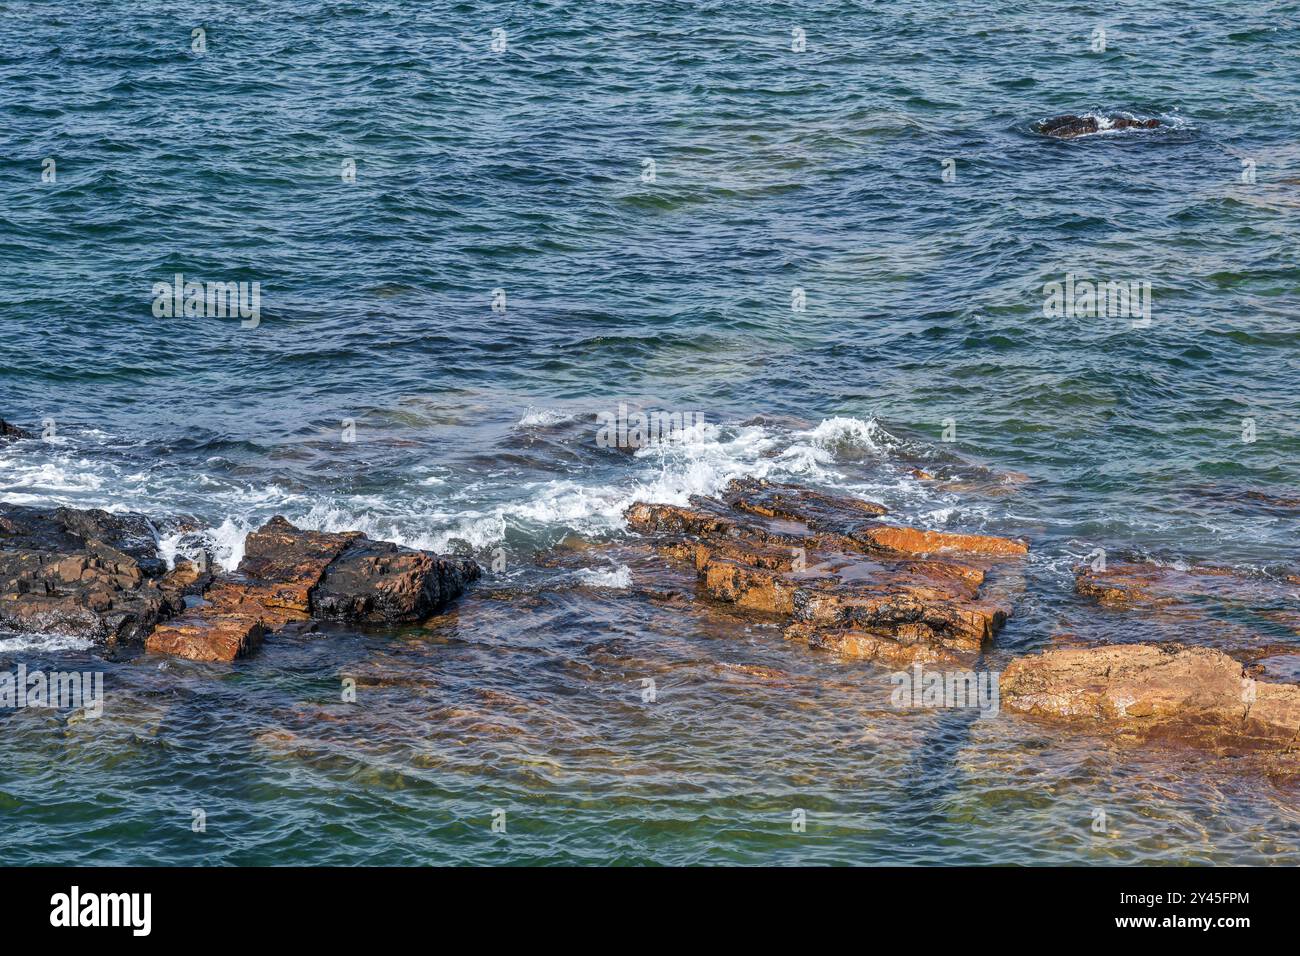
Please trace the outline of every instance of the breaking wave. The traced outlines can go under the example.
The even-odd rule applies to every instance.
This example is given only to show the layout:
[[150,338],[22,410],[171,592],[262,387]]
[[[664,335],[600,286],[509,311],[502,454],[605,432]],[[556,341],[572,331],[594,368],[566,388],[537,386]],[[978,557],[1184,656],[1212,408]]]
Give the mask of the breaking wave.
[[[685,505],[693,495],[714,496],[735,478],[805,481],[863,497],[921,499],[946,517],[944,495],[920,487],[897,458],[926,451],[922,446],[893,434],[874,419],[835,415],[803,429],[760,423],[698,423],[672,432],[662,441],[626,454],[607,455],[572,473],[545,480],[494,480],[478,476],[467,484],[452,477],[430,479],[427,461],[411,461],[394,485],[372,493],[315,493],[290,481],[238,482],[217,467],[196,475],[166,474],[100,452],[112,440],[84,435],[59,447],[11,447],[1,453],[0,502],[203,515],[209,526],[205,531],[169,534],[158,541],[159,555],[172,566],[178,557],[193,559],[206,552],[219,567],[232,571],[243,557],[245,536],[274,514],[281,514],[302,528],[330,532],[358,530],[373,538],[427,550],[481,553],[501,547],[523,550],[553,542],[568,532],[597,537],[624,531],[624,511],[637,500]],[[559,441],[587,452],[590,439],[576,428],[576,417],[548,409],[531,408],[515,423],[517,427],[556,427]]]

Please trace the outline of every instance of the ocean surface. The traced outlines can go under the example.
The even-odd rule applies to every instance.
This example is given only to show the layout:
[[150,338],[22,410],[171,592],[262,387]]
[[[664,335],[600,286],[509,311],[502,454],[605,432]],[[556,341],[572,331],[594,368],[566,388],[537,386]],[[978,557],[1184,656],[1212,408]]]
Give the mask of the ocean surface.
[[[0,446],[0,501],[192,514],[211,525],[210,546],[233,568],[247,532],[269,517],[475,556],[491,573],[454,609],[419,628],[278,638],[233,667],[101,652],[64,636],[0,634],[0,668],[103,670],[106,715],[0,711],[0,864],[619,864],[1300,863],[1300,792],[1198,756],[1135,748],[1014,717],[892,710],[882,669],[784,643],[774,623],[698,603],[669,607],[649,594],[677,574],[634,549],[621,515],[632,500],[682,501],[744,475],[792,480],[877,500],[916,526],[1026,536],[1032,543],[1022,593],[985,666],[1044,647],[1052,638],[1300,641],[1291,605],[1234,608],[1213,624],[1146,634],[1140,616],[1099,617],[1074,595],[1071,568],[1096,550],[1138,560],[1216,564],[1270,580],[1300,564],[1300,121],[1300,3],[876,3],[0,2],[0,415],[49,438]],[[1067,278],[1151,283],[1150,318],[1044,314],[1044,285]],[[153,285],[188,280],[260,283],[260,319],[155,315]],[[620,407],[700,414],[704,423],[636,454],[598,446],[596,416]],[[1160,119],[1162,125],[1058,141],[1034,133],[1041,118],[1088,112]],[[345,676],[358,680],[358,703],[340,700]],[[914,467],[957,481],[919,481]]]

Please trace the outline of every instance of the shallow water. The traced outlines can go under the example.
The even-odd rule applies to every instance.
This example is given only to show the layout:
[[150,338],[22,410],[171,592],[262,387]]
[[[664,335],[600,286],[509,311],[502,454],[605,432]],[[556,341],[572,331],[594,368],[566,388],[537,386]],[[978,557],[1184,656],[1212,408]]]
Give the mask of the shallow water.
[[[691,582],[628,545],[620,513],[634,499],[681,501],[745,474],[797,480],[871,497],[918,526],[1021,535],[1033,542],[1020,597],[987,667],[1054,639],[1180,639],[1235,647],[1297,643],[1296,600],[1277,575],[1296,566],[1300,487],[1297,213],[1297,4],[1037,9],[1000,1],[912,12],[893,4],[470,4],[0,4],[0,416],[31,427],[52,420],[51,441],[0,446],[0,500],[194,513],[213,526],[213,545],[232,567],[247,531],[271,515],[505,563],[445,617],[407,632],[276,638],[255,658],[224,668],[139,656],[111,662],[67,639],[0,636],[0,667],[104,669],[109,703],[98,721],[33,711],[0,712],[0,862],[319,863],[516,862],[1300,862],[1295,792],[1217,761],[1123,746],[1014,718],[893,711],[886,671],[785,644],[772,623],[668,597]],[[1195,617],[1098,615],[1072,593],[1071,567],[1101,547],[1111,556],[1236,567],[1255,575],[1265,596],[1248,606],[1208,601]],[[224,318],[154,318],[151,287],[178,272],[200,280],[261,282],[261,325]],[[1044,317],[1043,285],[1066,275],[1152,283],[1152,320]],[[597,446],[595,416],[621,404],[704,415],[705,425],[637,455]],[[1161,118],[1165,126],[1057,142],[1032,133],[1042,117],[1090,109]],[[908,475],[916,466],[962,483],[937,486]],[[1087,51],[1098,22],[1107,26],[1107,52]],[[189,52],[193,27],[206,28],[207,53]],[[358,679],[358,704],[340,701],[346,676]],[[806,29],[807,51],[790,50],[793,24]],[[41,183],[43,158],[56,159],[57,181]]]

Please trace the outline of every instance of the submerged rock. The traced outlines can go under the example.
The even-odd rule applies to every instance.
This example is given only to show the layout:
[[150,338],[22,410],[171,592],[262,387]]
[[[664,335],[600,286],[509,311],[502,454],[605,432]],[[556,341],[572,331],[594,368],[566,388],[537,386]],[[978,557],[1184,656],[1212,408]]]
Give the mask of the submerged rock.
[[1093,729],[1190,742],[1235,755],[1256,752],[1291,754],[1300,726],[1300,685],[1256,681],[1242,664],[1222,652],[1210,648],[1165,644],[1131,644],[1053,650],[1013,661],[1003,672],[1000,684],[1002,704],[1006,709],[1074,723]]
[[1067,139],[1098,132],[1104,129],[1157,128],[1162,124],[1156,119],[1141,120],[1120,116],[1107,117],[1105,125],[1096,116],[1080,116],[1067,114],[1042,121],[1035,126],[1035,130],[1041,134],[1063,139]]
[[986,575],[997,570],[1000,560],[1025,554],[1025,542],[989,536],[925,531],[885,524],[877,519],[886,510],[877,504],[764,481],[736,480],[729,485],[720,500],[693,496],[688,506],[636,503],[625,512],[630,528],[655,537],[661,552],[693,563],[705,591],[715,599],[786,618],[785,638],[849,655],[892,662],[971,660],[1004,622],[1010,608],[985,593]]
[[60,632],[111,645],[142,640],[155,624],[184,607],[177,593],[163,587],[155,577],[166,570],[156,551],[154,526],[142,515],[4,505],[0,507],[0,626],[25,633]]
[[1279,580],[1256,573],[1250,574],[1230,568],[1210,566],[1187,566],[1134,562],[1112,562],[1103,570],[1084,565],[1075,570],[1075,586],[1077,593],[1096,600],[1101,605],[1112,608],[1160,608],[1178,604],[1196,610],[1215,604],[1235,604],[1240,606],[1255,607],[1286,603],[1289,589]]
[[36,437],[33,434],[17,426],[11,424],[0,418],[0,442],[8,441],[18,439],[28,439]]
[[255,651],[265,635],[295,627],[311,627],[313,619],[358,624],[397,624],[418,622],[445,606],[479,576],[478,564],[469,559],[442,556],[368,539],[359,532],[332,533],[300,530],[279,515],[245,538],[245,555],[235,573],[217,578],[203,594],[204,601],[156,630],[146,641],[147,649],[203,661],[232,661]]

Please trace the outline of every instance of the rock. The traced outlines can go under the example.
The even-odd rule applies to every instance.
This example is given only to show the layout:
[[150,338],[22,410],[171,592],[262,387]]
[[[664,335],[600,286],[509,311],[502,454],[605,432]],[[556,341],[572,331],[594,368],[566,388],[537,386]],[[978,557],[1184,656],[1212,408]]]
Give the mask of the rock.
[[1129,644],[1054,650],[1013,661],[1003,672],[1000,682],[1001,703],[1006,709],[1070,722],[1104,732],[1121,731],[1147,738],[1155,737],[1194,743],[1234,755],[1256,752],[1291,753],[1300,727],[1300,685],[1263,682],[1250,678],[1242,664],[1222,652],[1209,648],[1167,644]]
[[1077,592],[1111,608],[1164,607],[1177,604],[1192,609],[1216,603],[1258,607],[1288,603],[1287,588],[1279,581],[1269,577],[1216,566],[1177,566],[1139,562],[1118,562],[1112,561],[1102,570],[1085,565],[1075,569],[1075,587]]
[[177,557],[173,569],[165,573],[159,581],[160,587],[177,597],[184,604],[184,597],[191,595],[201,595],[213,581],[215,575],[205,566],[202,570],[198,564],[184,557]]
[[175,620],[161,625],[147,637],[145,645],[149,652],[168,654],[196,661],[226,663],[249,655],[259,647],[266,632],[264,608],[254,603],[242,611],[240,605],[213,604],[211,613],[191,610]]
[[1024,541],[993,536],[926,531],[903,527],[881,525],[865,530],[862,536],[871,544],[879,548],[900,553],[923,555],[948,552],[962,552],[975,554],[1022,555],[1028,553],[1028,545]]
[[166,567],[156,554],[153,526],[143,515],[0,505],[0,626],[22,632],[61,632],[109,645],[140,641],[158,621],[168,618],[183,606],[152,577]]
[[[786,618],[786,639],[891,663],[972,659],[1007,619],[1007,607],[983,595],[986,576],[999,559],[1025,554],[1026,544],[1009,539],[922,531],[883,524],[876,519],[885,509],[872,503],[762,481],[740,480],[729,485],[720,500],[693,496],[688,507],[635,503],[625,513],[630,528],[654,536],[663,554],[693,563],[705,591],[717,600]],[[964,560],[917,557],[940,552],[964,555]]]
[[340,534],[300,530],[281,516],[274,516],[264,526],[246,536],[244,556],[237,570],[251,580],[262,582],[257,598],[268,607],[286,609],[305,615],[310,611],[310,592],[320,582],[326,569],[353,540],[363,537],[359,531]]
[[725,499],[732,507],[749,513],[771,518],[782,518],[801,522],[815,530],[832,531],[855,526],[865,518],[886,514],[888,509],[876,503],[863,500],[832,496],[801,487],[756,481],[735,480],[730,484]]
[[311,596],[311,614],[315,618],[366,624],[399,624],[423,620],[459,596],[481,574],[478,565],[471,559],[439,556],[432,553],[405,548],[392,543],[360,538],[350,542],[329,566]]
[[1113,563],[1104,569],[1096,569],[1086,566],[1075,568],[1075,588],[1077,593],[1092,598],[1104,606],[1120,608],[1160,600],[1152,595],[1152,587],[1158,583],[1163,576],[1163,569],[1153,565]]
[[332,533],[302,530],[278,515],[246,537],[244,557],[235,573],[215,579],[203,594],[204,601],[157,630],[146,642],[147,649],[203,661],[232,661],[255,651],[265,635],[277,632],[314,630],[313,619],[359,624],[401,624],[421,621],[457,597],[480,574],[477,564],[468,559],[441,556],[368,539],[359,532]]
[[1098,118],[1091,116],[1079,116],[1067,114],[1042,121],[1035,126],[1036,131],[1045,135],[1063,139],[1067,139],[1098,132],[1103,129],[1156,128],[1162,124],[1156,119],[1140,120],[1117,116],[1107,117],[1108,124],[1104,128]]
[[35,437],[33,434],[25,430],[0,419],[0,442],[9,441],[19,439],[30,439]]
[[1237,486],[1217,484],[1190,485],[1186,490],[1186,494],[1202,501],[1212,502],[1223,510],[1245,514],[1262,513],[1291,518],[1300,508],[1300,493],[1293,489],[1285,489],[1285,494]]

